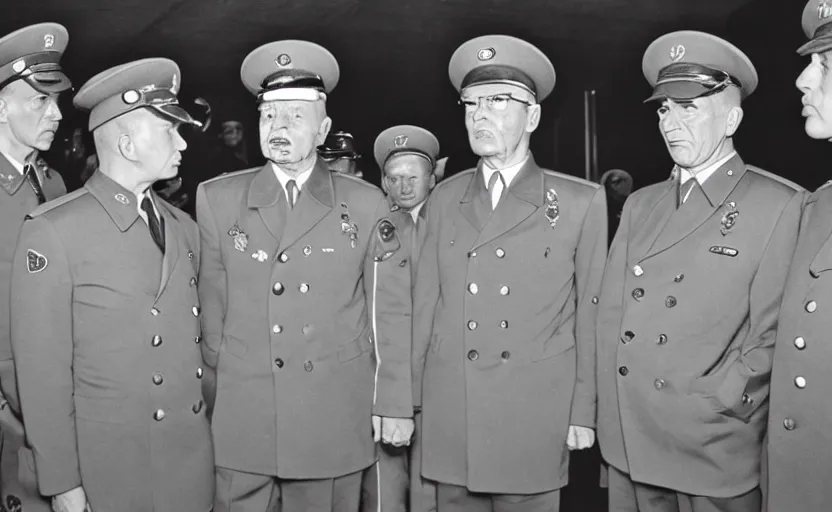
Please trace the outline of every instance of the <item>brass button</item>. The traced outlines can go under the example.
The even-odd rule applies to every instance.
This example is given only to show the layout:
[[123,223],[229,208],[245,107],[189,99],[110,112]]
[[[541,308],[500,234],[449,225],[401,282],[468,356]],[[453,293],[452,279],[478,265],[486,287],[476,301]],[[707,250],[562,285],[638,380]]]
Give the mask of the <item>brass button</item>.
[[806,345],[805,339],[802,337],[799,337],[795,338],[794,343],[795,347],[799,350],[801,350],[805,349]]
[[278,258],[279,261],[283,263],[286,263],[289,259],[288,255],[285,253],[281,253]]
[[638,264],[633,267],[633,272],[636,277],[641,277],[644,273],[644,269]]
[[280,358],[276,358],[275,360],[275,364],[278,368],[282,368],[284,365],[284,361]]
[[797,376],[794,381],[797,388],[802,389],[806,387],[807,383],[806,379],[801,376]]
[[622,340],[625,343],[631,342],[634,337],[635,336],[633,332],[628,330],[629,331],[625,331]]
[[157,386],[162,384],[163,382],[163,377],[160,373],[155,373],[152,378],[153,383]]
[[468,286],[468,291],[473,295],[477,294],[478,290],[478,287],[476,283],[470,283]]
[[796,423],[794,419],[788,417],[784,419],[783,424],[785,429],[791,431],[795,429],[796,427]]
[[495,251],[496,256],[499,258],[504,258],[506,254],[505,250],[504,250],[501,248],[497,248]]
[[199,344],[201,342],[202,338],[201,336],[196,336],[194,340],[196,344]]
[[305,283],[301,283],[299,286],[299,291],[302,293],[307,293],[309,290],[309,285]]
[[500,293],[502,296],[506,296],[509,295],[510,291],[510,289],[509,287],[504,285],[500,289]]
[[192,410],[194,414],[197,414],[202,410],[204,403],[202,399],[200,399],[197,403],[192,406]]
[[166,415],[165,411],[163,409],[159,409],[154,412],[153,417],[156,421],[160,421],[163,420]]
[[593,305],[594,304],[598,304],[599,300],[597,296],[594,296],[591,301]]
[[154,316],[158,316],[160,312],[157,308],[156,309],[155,307],[151,309],[150,313]]
[[278,334],[282,332],[282,326],[275,324],[272,329],[273,333]]
[[284,287],[282,283],[278,282],[276,282],[273,286],[272,290],[274,295],[281,295],[284,291]]
[[475,258],[477,255],[476,251],[471,251],[468,253],[468,257],[471,258]]
[[152,339],[152,345],[153,347],[157,347],[161,345],[162,344],[162,340],[161,336],[157,335],[154,335]]
[[468,359],[472,361],[476,361],[478,359],[479,355],[477,351],[475,350],[470,350],[467,355]]
[[619,367],[618,371],[621,376],[625,376],[627,375],[629,371],[627,367],[626,366],[622,366],[620,367]]
[[684,274],[679,274],[674,277],[674,282],[678,283],[682,281],[684,278]]
[[200,313],[200,308],[197,306],[193,306],[192,308],[192,312],[195,317],[198,317]]
[[507,329],[508,327],[508,322],[505,320],[501,320],[500,323],[500,327],[503,329]]
[[476,329],[478,324],[477,323],[476,321],[470,320],[467,325],[469,330],[473,330],[472,331]]
[[197,282],[197,279],[194,277],[193,276],[190,280],[190,285],[192,286],[196,286]]
[[743,394],[741,400],[742,404],[746,405],[750,405],[754,402],[753,398],[749,395],[747,394]]
[[656,342],[657,344],[662,345],[666,344],[668,340],[668,337],[664,334],[660,334],[657,339]]
[[508,360],[510,357],[510,352],[508,351],[503,351],[501,354],[501,358],[504,360]]
[[637,288],[632,291],[632,297],[636,300],[640,300],[643,298],[645,291],[641,288]]
[[305,371],[310,372],[313,370],[313,364],[311,361],[307,361],[304,363],[304,367]]
[[654,385],[657,390],[660,390],[664,388],[666,383],[665,382],[663,379],[657,379],[654,381]]
[[196,376],[199,380],[200,379],[203,377],[204,373],[203,369],[200,367],[198,367],[196,372]]
[[188,257],[189,259],[193,259],[194,258],[194,254],[193,251],[189,251],[188,253]]
[[668,296],[665,301],[665,304],[667,308],[672,308],[676,306],[677,304],[677,300],[676,298],[672,296]]
[[817,307],[817,303],[813,300],[811,301],[810,301],[806,304],[805,309],[807,312],[812,313],[816,311]]

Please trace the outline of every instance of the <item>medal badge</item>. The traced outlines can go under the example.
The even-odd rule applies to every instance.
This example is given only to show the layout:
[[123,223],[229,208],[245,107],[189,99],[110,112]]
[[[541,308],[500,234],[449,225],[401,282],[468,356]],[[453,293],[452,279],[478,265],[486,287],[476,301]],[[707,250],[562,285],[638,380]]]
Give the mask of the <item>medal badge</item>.
[[241,252],[245,252],[248,242],[248,235],[240,229],[236,222],[233,227],[228,231],[228,235],[233,238],[234,244],[235,249]]
[[251,255],[253,259],[257,260],[257,261],[262,263],[266,261],[268,258],[268,256],[266,252],[262,250],[257,251]]
[[546,191],[546,196],[545,215],[551,227],[554,229],[559,218],[559,202],[555,189],[551,188]]
[[343,210],[341,217],[341,230],[342,234],[349,235],[351,249],[357,247],[358,234],[358,226],[354,222],[350,222],[350,218],[348,208],[345,203],[340,203]]
[[721,220],[721,226],[720,231],[723,236],[727,235],[729,231],[733,228],[736,222],[739,212],[736,208],[736,204],[734,201],[726,203],[727,210],[723,216]]

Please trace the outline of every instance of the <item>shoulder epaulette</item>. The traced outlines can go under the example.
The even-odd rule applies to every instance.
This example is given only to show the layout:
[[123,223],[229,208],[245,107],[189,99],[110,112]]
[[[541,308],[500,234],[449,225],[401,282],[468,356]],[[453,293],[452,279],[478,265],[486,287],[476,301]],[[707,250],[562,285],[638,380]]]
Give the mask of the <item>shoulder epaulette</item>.
[[230,172],[226,172],[220,175],[202,182],[200,183],[203,184],[211,183],[234,177],[253,173],[258,171],[262,169],[262,165],[261,167],[254,167],[242,170]]
[[87,188],[81,188],[40,205],[27,215],[27,218],[34,218],[61,206],[88,193]]
[[799,185],[793,182],[778,175],[754,166],[746,164],[747,170],[755,172],[755,173],[781,183],[798,192],[804,191],[805,189]]
[[545,175],[559,178],[568,180],[578,184],[587,186],[595,190],[601,187],[601,185],[575,176],[570,175],[547,169],[542,169]]

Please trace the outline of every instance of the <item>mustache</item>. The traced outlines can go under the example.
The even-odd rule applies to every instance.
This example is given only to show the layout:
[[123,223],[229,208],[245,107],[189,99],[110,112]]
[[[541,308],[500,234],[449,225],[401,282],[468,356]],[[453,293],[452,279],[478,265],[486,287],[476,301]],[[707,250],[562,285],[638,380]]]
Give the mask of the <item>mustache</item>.
[[290,145],[292,144],[290,140],[286,138],[282,137],[273,137],[269,139],[269,144],[272,145],[280,146],[285,145]]

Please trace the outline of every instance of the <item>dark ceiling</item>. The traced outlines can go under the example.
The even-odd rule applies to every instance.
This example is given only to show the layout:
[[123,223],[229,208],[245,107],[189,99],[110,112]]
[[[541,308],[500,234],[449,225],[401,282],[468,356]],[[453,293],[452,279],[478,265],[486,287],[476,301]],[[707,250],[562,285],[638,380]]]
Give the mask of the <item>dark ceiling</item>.
[[[774,151],[782,141],[779,130],[788,130],[792,141],[808,144],[800,128],[799,95],[792,85],[803,62],[793,51],[801,41],[800,22],[803,0],[344,0],[292,2],[260,0],[23,0],[6,9],[0,21],[0,34],[39,21],[57,21],[69,28],[70,40],[64,63],[76,86],[106,67],[138,58],[160,56],[175,59],[183,69],[183,97],[203,96],[210,101],[218,118],[241,118],[252,133],[256,128],[255,104],[239,81],[239,65],[247,53],[259,45],[276,39],[303,38],[326,46],[340,62],[341,80],[327,105],[335,127],[354,133],[360,149],[369,156],[374,136],[389,125],[404,123],[422,125],[438,135],[451,172],[473,164],[455,94],[448,80],[447,63],[455,48],[467,39],[489,33],[505,33],[525,39],[541,48],[552,60],[559,75],[555,95],[544,103],[544,119],[532,143],[539,163],[581,176],[584,171],[583,134],[583,90],[597,90],[600,171],[617,166],[631,171],[640,185],[665,177],[671,165],[655,127],[654,107],[640,103],[648,92],[640,68],[641,54],[652,39],[677,28],[705,30],[727,38],[751,55],[761,74],[761,88],[749,101],[746,115],[747,137],[739,139],[745,159],[763,165],[786,165],[789,161],[784,155],[796,142]],[[801,179],[806,186],[816,186],[812,173]],[[66,124],[81,122],[69,115]],[[770,169],[787,175],[787,169]]]

